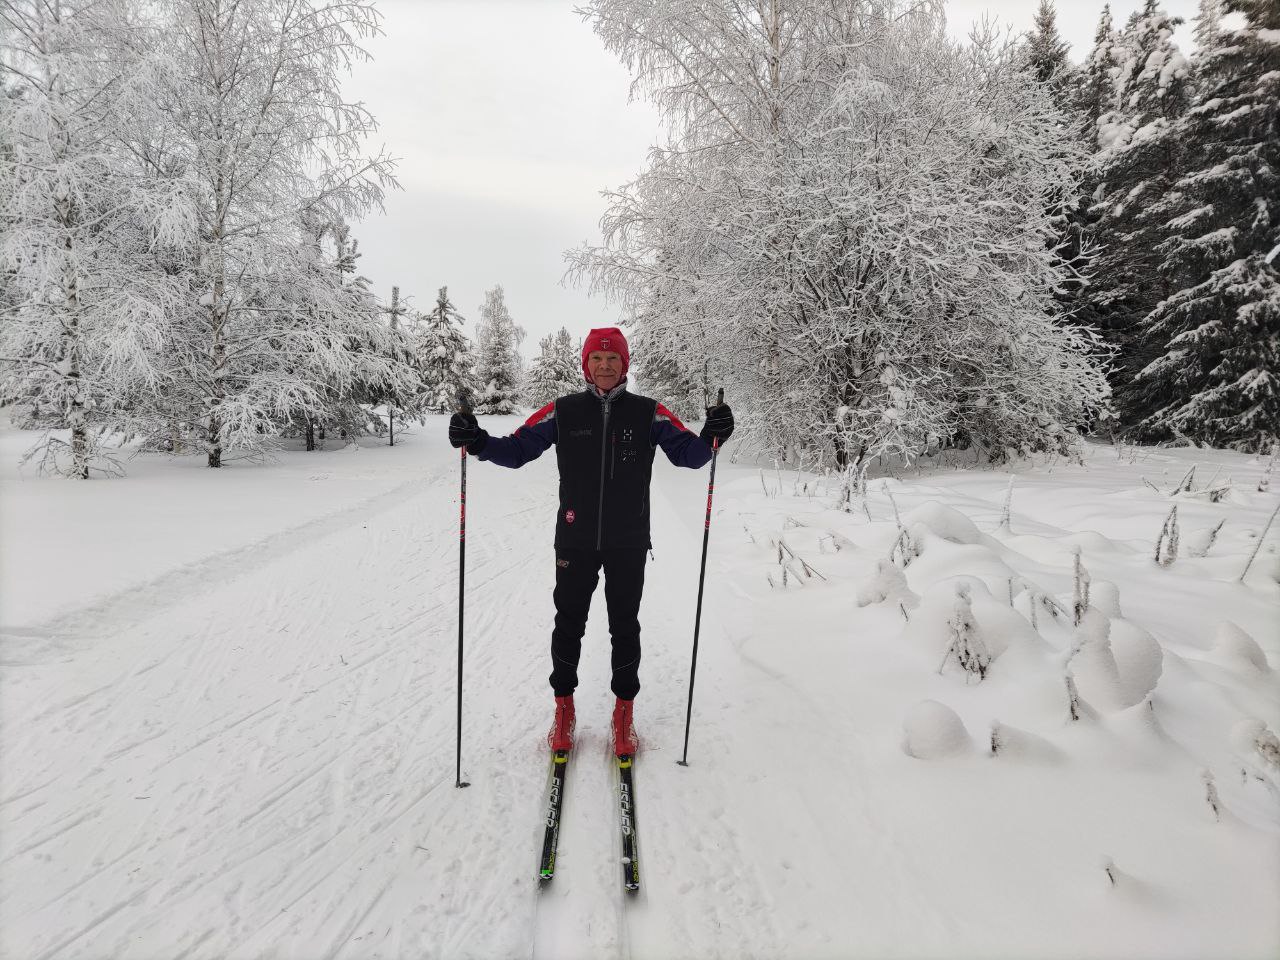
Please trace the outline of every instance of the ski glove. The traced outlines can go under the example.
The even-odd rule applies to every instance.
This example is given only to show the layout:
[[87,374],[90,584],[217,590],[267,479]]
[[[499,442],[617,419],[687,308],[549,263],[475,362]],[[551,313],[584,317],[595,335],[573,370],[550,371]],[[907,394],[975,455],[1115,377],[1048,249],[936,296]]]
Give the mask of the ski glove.
[[721,444],[731,436],[734,430],[734,418],[730,408],[726,403],[707,408],[705,420],[700,432],[700,438],[710,445],[713,439],[718,439]]
[[470,413],[454,413],[451,418],[449,424],[449,442],[454,448],[467,447],[470,453],[479,453],[484,447],[488,439],[488,433],[480,427],[474,415]]

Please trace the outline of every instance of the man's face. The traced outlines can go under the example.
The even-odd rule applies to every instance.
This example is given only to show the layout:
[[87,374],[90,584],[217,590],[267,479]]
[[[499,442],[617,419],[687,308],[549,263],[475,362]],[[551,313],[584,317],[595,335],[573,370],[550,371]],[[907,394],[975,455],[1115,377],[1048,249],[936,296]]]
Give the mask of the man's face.
[[622,362],[620,353],[609,351],[590,351],[587,360],[587,364],[593,383],[602,391],[608,391],[617,385],[621,378],[622,372]]

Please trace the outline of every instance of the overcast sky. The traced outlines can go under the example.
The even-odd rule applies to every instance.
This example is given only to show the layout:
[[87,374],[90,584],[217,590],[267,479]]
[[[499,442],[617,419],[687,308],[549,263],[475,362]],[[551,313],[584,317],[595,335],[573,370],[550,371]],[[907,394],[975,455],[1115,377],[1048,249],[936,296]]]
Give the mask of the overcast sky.
[[[384,299],[397,283],[419,309],[429,310],[442,284],[467,321],[466,331],[473,336],[485,289],[502,283],[514,319],[529,332],[523,353],[536,355],[538,338],[565,325],[577,339],[590,327],[615,324],[617,309],[582,290],[562,286],[564,250],[598,238],[598,220],[605,206],[598,192],[624,184],[639,171],[660,130],[657,115],[646,102],[628,102],[630,77],[573,11],[574,0],[378,0],[386,34],[367,43],[373,62],[358,66],[347,87],[351,97],[364,101],[381,123],[380,138],[400,161],[398,176],[403,189],[389,194],[384,215],[373,215],[354,228],[363,254],[359,267]],[[960,37],[985,14],[1019,31],[1029,29],[1037,0],[948,0],[949,29]],[[1088,53],[1104,0],[1057,0],[1060,29],[1077,63]],[[1165,9],[1190,21],[1196,0],[1164,0]],[[1143,0],[1112,0],[1113,15],[1119,25]],[[1189,45],[1189,29],[1184,27],[1177,39]]]

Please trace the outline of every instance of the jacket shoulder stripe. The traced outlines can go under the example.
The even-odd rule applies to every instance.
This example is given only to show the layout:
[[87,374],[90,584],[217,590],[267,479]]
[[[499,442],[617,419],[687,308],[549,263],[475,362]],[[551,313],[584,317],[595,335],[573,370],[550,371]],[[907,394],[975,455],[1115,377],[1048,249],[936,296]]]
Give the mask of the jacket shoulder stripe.
[[555,403],[554,401],[547,404],[543,407],[532,414],[525,422],[524,426],[532,427],[547,419],[553,418],[555,413]]
[[655,419],[660,420],[666,420],[672,423],[680,430],[687,430],[688,428],[680,421],[678,417],[662,404],[658,402],[655,412]]

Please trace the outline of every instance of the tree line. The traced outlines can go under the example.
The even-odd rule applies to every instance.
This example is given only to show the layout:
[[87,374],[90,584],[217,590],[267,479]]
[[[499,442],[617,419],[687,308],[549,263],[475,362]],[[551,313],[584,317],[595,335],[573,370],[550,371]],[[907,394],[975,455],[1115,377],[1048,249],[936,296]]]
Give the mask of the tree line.
[[[579,11],[662,110],[668,133],[633,180],[608,194],[601,242],[568,253],[571,274],[620,302],[644,384],[679,410],[696,410],[709,382],[730,384],[748,439],[772,451],[802,451],[830,464],[859,467],[878,454],[916,457],[959,446],[992,458],[1070,448],[1081,431],[1255,449],[1276,442],[1280,415],[1276,349],[1280,330],[1280,0],[1202,0],[1190,55],[1172,40],[1177,21],[1151,0],[1119,28],[1105,12],[1087,60],[1072,65],[1044,0],[1031,33],[1014,39],[981,25],[962,43],[947,37],[944,0],[592,1]],[[228,457],[260,457],[285,437],[361,436],[451,405],[467,389],[481,412],[505,413],[580,385],[573,339],[561,330],[523,370],[519,330],[498,286],[486,293],[474,344],[443,287],[432,310],[379,299],[357,269],[360,252],[348,224],[377,209],[396,184],[391,156],[364,147],[377,124],[365,106],[344,99],[340,82],[380,23],[371,0],[0,0],[0,398],[25,426],[45,431],[29,456],[46,469],[78,477],[113,468],[112,444],[204,455],[214,468]]]

